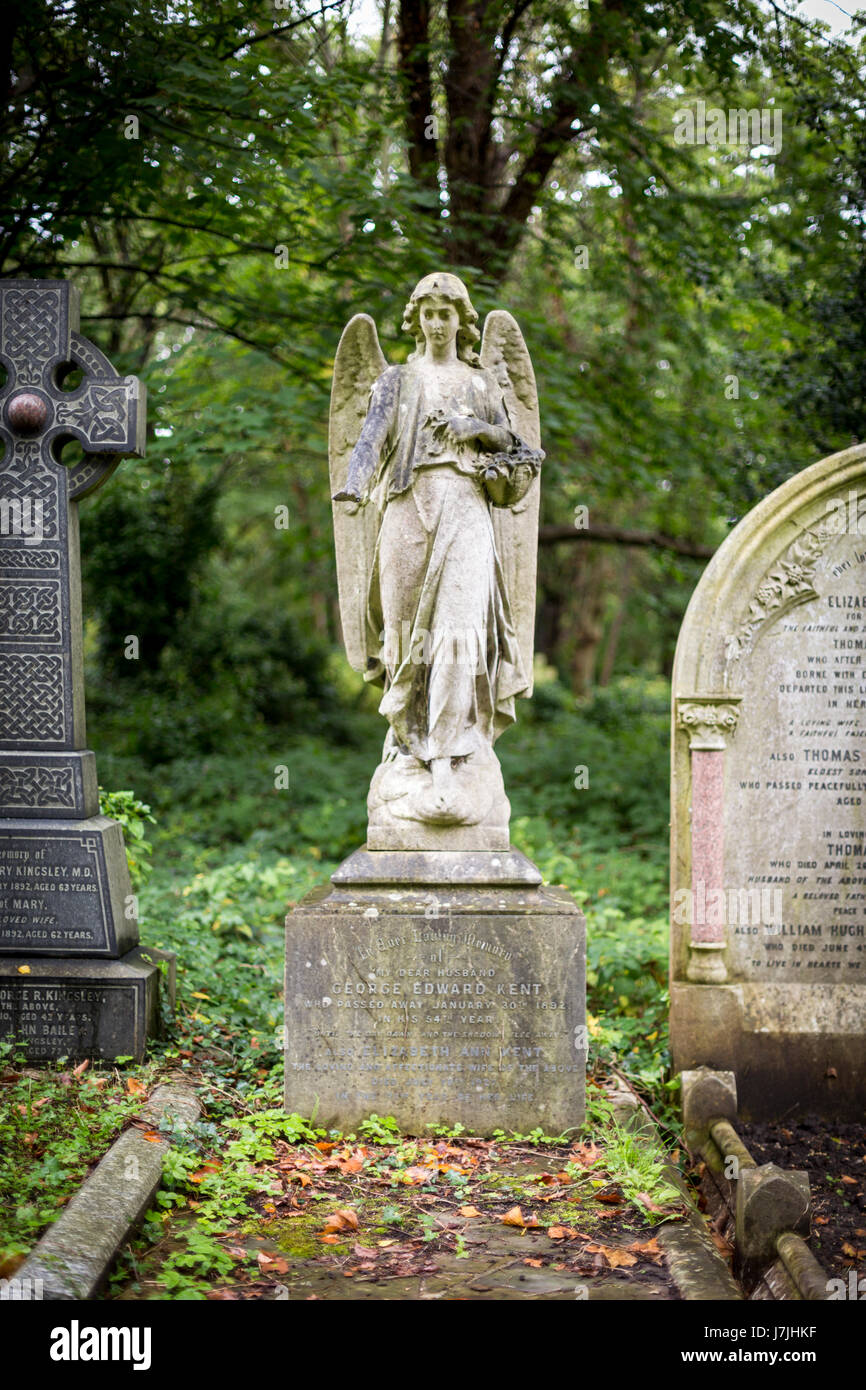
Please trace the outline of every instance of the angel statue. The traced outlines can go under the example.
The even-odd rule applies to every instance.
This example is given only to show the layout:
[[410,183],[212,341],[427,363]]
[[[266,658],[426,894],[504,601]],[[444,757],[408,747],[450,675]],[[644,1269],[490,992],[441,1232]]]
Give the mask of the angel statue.
[[460,278],[441,272],[423,277],[406,305],[403,326],[417,344],[405,365],[387,366],[372,317],[358,313],[345,327],[335,359],[330,418],[330,465],[341,618],[348,660],[367,680],[385,687],[379,708],[390,726],[368,797],[368,849],[508,849],[510,810],[493,742],[515,717],[515,698],[531,695],[540,465],[542,461],[535,376],[520,329],[511,315],[501,310],[488,314],[479,356],[477,313]]

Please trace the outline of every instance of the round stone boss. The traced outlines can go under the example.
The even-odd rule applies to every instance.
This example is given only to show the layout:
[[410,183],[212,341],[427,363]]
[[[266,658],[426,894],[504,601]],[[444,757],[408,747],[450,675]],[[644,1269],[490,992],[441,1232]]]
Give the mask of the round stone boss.
[[42,431],[45,427],[49,414],[49,405],[46,399],[41,395],[29,390],[22,390],[14,394],[7,403],[6,412],[8,423],[19,434],[30,434]]

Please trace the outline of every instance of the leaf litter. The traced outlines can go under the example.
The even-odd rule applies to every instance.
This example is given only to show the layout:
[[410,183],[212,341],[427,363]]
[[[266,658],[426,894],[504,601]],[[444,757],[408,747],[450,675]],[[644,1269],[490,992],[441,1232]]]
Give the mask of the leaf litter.
[[[262,1189],[251,1214],[231,1221],[216,1235],[232,1258],[232,1273],[214,1279],[207,1297],[220,1300],[274,1298],[287,1288],[289,1298],[375,1298],[574,1297],[574,1278],[649,1282],[660,1299],[678,1298],[647,1215],[648,1208],[666,1219],[681,1219],[682,1206],[656,1207],[629,1200],[604,1165],[604,1148],[592,1143],[527,1147],[497,1139],[432,1140],[395,1137],[394,1144],[341,1141],[298,1144],[275,1140],[273,1161],[253,1165]],[[142,1286],[159,1295],[159,1266],[143,1272]]]

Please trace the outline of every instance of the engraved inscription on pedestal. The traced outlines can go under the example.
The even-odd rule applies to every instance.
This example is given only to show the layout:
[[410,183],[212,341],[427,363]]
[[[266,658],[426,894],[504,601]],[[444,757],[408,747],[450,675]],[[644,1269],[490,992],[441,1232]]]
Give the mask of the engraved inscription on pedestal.
[[62,1056],[111,1058],[125,1055],[143,1059],[148,1034],[157,1029],[157,991],[158,967],[147,959],[147,954],[134,949],[121,961],[53,961],[34,958],[29,964],[26,976],[19,973],[18,961],[0,959],[0,1037],[12,1037],[30,1060],[38,1061]]
[[0,838],[0,953],[38,951],[42,954],[102,956],[118,956],[137,943],[137,928],[120,826],[103,816],[80,822],[8,822]]
[[25,1040],[32,1056],[82,1053],[89,1056],[97,1049],[97,1022],[108,1001],[109,992],[126,992],[135,1002],[135,989],[122,984],[106,984],[75,987],[65,983],[52,985],[23,982],[14,995],[0,985],[0,1026]]
[[417,1132],[436,1122],[461,1123],[481,1133],[498,1128],[526,1130],[540,1125],[555,1134],[582,1122],[586,1056],[583,918],[566,894],[550,889],[525,891],[481,889],[451,893],[437,918],[429,916],[432,893],[362,889],[355,893],[318,890],[287,918],[286,1033],[286,1108],[316,1115],[320,1122],[350,1128],[372,1111],[393,1115],[405,1130]]

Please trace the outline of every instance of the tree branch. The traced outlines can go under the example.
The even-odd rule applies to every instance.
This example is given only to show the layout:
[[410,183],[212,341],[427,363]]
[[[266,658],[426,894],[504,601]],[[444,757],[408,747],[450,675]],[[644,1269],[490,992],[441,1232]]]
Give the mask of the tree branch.
[[280,36],[314,20],[328,10],[341,7],[346,0],[329,0],[329,3],[322,3],[317,12],[304,14],[290,22],[248,37],[240,44],[217,55],[221,61],[234,56],[255,44]]
[[438,193],[438,145],[433,124],[433,99],[429,55],[429,31],[430,17],[428,0],[400,0],[397,40],[399,59],[399,69],[405,92],[406,108],[406,132],[410,173],[419,184]]
[[286,366],[290,365],[290,360],[284,356],[275,348],[253,338],[228,325],[213,321],[196,321],[173,314],[151,312],[137,312],[82,314],[82,322],[96,322],[132,319],[176,324],[203,332],[224,334],[247,346],[263,353],[279,364]]
[[573,127],[582,114],[589,111],[596,93],[604,78],[612,55],[606,24],[608,17],[622,10],[625,0],[602,0],[590,8],[590,27],[581,38],[581,45],[564,58],[555,86],[556,95],[549,111],[540,126],[533,146],[527,155],[513,185],[505,198],[501,211],[500,232],[496,239],[503,273],[511,251],[516,245],[534,204],[558,158],[578,133]]
[[567,541],[572,542],[584,541],[663,549],[694,559],[710,559],[715,553],[717,547],[709,546],[684,538],[668,536],[660,532],[641,532],[604,523],[598,523],[583,528],[562,524],[543,525],[539,529],[539,545],[549,545]]

